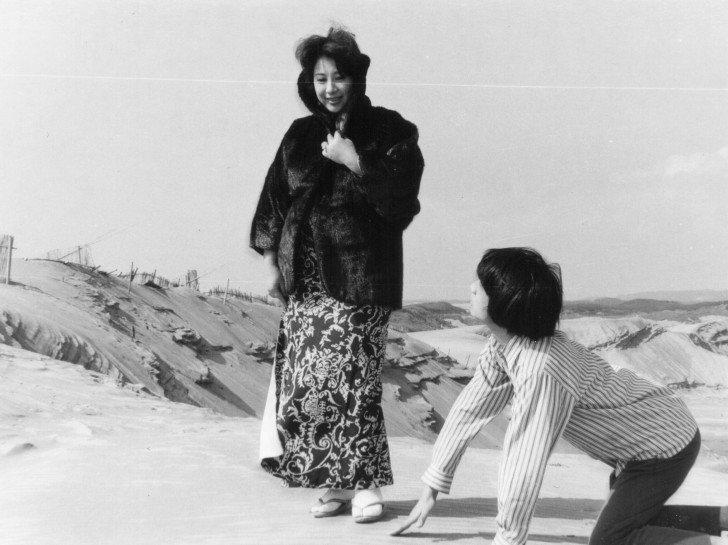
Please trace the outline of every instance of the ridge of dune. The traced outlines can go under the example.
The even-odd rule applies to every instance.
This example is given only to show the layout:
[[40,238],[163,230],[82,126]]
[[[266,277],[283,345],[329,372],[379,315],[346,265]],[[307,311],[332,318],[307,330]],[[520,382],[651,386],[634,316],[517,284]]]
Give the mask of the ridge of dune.
[[[644,319],[640,317],[624,317],[616,318],[590,317],[562,320],[560,327],[567,335],[594,351],[616,368],[628,368],[659,384],[671,386],[700,413],[704,451],[722,471],[728,468],[728,441],[723,430],[716,429],[728,413],[728,409],[720,408],[720,417],[708,417],[706,412],[715,411],[715,403],[705,401],[715,395],[720,397],[728,384],[728,316],[706,316],[697,321],[683,322]],[[473,368],[477,360],[477,354],[482,347],[487,330],[483,325],[415,332],[409,335],[424,343],[429,344],[458,361],[464,367]],[[557,448],[563,452],[571,452],[575,450],[563,441],[559,441]],[[499,430],[495,438],[491,438],[491,444],[497,444],[503,430]],[[696,388],[702,386],[710,387],[693,392]],[[495,427],[504,426],[505,422],[498,422]]]
[[658,383],[668,385],[685,385],[700,384],[715,387],[728,387],[728,316],[705,316],[696,321],[684,322],[645,319],[638,317],[605,319],[601,318],[583,318],[563,320],[561,326],[565,333],[597,353],[617,368],[629,368]]
[[[728,386],[728,316],[711,315],[687,322],[648,319],[637,316],[613,318],[597,317],[585,317],[561,320],[560,327],[568,336],[600,355],[616,368],[626,367],[660,384],[678,386],[704,385],[719,388]],[[476,326],[413,332],[410,336],[434,347],[459,362],[464,367],[474,367],[488,328]]]
[[[262,408],[265,392],[254,386],[265,378],[269,366],[262,364],[261,352],[270,352],[271,336],[278,318],[275,308],[260,304],[222,305],[222,301],[185,288],[161,289],[133,284],[130,289],[124,280],[82,267],[49,261],[20,261],[14,265],[16,285],[0,287],[0,341],[82,366],[108,374],[122,385],[127,384],[173,400],[214,409],[226,415],[255,415]],[[176,341],[174,334],[180,330],[194,330],[210,347],[231,346],[233,351],[204,350]],[[75,350],[67,347],[83,347]]]

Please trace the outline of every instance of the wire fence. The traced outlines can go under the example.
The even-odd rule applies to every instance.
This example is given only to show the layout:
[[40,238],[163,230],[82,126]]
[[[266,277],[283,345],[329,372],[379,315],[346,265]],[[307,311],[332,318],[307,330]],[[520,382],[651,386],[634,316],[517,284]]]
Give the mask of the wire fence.
[[171,280],[160,275],[155,271],[151,273],[147,272],[140,272],[134,268],[133,263],[130,272],[126,273],[118,273],[117,277],[131,282],[132,283],[143,285],[153,285],[157,287],[167,288],[182,287],[187,287],[196,291],[200,291],[199,278],[196,270],[188,270],[184,277]]
[[236,289],[223,288],[218,286],[208,290],[207,294],[211,296],[223,297],[224,299],[233,298],[248,302],[259,302],[270,305],[273,304],[272,298],[267,295],[255,294],[251,292],[246,292]]
[[80,245],[71,248],[57,249],[46,252],[42,258],[50,260],[76,264],[90,267],[94,267],[94,263],[91,251],[89,245]]
[[116,276],[127,281],[131,277],[133,282],[141,285],[148,284],[152,284],[164,288],[180,287],[181,283],[181,279],[170,280],[157,274],[156,271],[152,273],[142,272],[136,272],[132,273],[121,273]]
[[[148,285],[164,288],[187,287],[196,291],[200,291],[200,280],[201,276],[196,269],[189,269],[182,278],[172,279],[166,278],[154,272],[139,272],[132,262],[129,272],[119,272],[115,276],[128,282],[131,290],[131,284]],[[95,268],[90,246],[99,240],[93,242],[68,248],[51,250],[45,253],[42,258],[50,260],[76,264],[83,266]],[[207,294],[226,298],[230,297],[249,302],[260,302],[269,305],[273,304],[273,300],[267,295],[256,294],[251,292],[246,292],[236,289],[229,289],[229,280],[226,289],[215,287],[208,291]],[[12,250],[4,251],[5,247],[11,248],[13,238],[6,235],[0,235],[0,275],[5,271],[5,264],[7,260],[8,278],[9,274],[10,258],[5,256]],[[109,235],[105,235],[101,238],[105,238]]]

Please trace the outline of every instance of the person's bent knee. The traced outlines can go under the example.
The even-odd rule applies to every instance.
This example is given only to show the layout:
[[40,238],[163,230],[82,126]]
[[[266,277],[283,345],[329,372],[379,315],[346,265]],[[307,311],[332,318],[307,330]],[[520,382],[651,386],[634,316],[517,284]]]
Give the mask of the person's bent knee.
[[589,545],[626,545],[630,542],[630,538],[637,531],[629,529],[612,528],[595,528],[592,534],[589,538]]

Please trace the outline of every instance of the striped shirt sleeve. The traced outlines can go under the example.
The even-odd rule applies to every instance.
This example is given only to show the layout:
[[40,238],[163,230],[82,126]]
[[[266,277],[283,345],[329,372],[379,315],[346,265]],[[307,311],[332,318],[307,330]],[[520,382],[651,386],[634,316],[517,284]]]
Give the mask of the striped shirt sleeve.
[[433,489],[449,494],[456,469],[468,445],[481,429],[504,409],[512,396],[512,386],[507,376],[495,362],[496,355],[491,345],[481,353],[476,371],[472,379],[459,395],[451,409],[435,444],[431,464],[422,477],[423,482]]
[[548,460],[575,407],[576,399],[566,391],[560,383],[547,373],[538,373],[531,376],[520,386],[512,407],[512,417],[505,440],[503,461],[500,469],[498,491],[498,514],[496,521],[498,528],[493,545],[521,545],[526,543],[530,521],[533,514]]

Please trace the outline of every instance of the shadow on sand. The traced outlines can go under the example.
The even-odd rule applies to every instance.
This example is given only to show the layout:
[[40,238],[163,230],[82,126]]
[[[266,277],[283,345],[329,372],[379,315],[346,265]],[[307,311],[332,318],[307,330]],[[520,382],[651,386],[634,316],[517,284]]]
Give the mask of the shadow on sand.
[[[411,533],[405,533],[398,537],[401,539],[423,539],[433,543],[446,542],[454,542],[460,540],[478,538],[491,542],[495,538],[495,534],[491,532],[465,533],[438,533],[415,532]],[[529,534],[529,541],[535,541],[547,543],[564,543],[584,545],[588,544],[588,537],[580,536],[552,536],[533,534]]]
[[[552,518],[578,520],[587,519],[596,519],[597,515],[603,504],[603,500],[597,500],[578,498],[541,498],[536,505],[535,518]],[[454,499],[444,498],[438,500],[431,516],[444,518],[451,517],[463,518],[474,517],[495,517],[497,513],[497,498],[475,498],[471,497]],[[387,509],[391,518],[398,516],[407,516],[416,503],[415,499],[404,501],[387,501]]]
[[[539,500],[536,509],[535,518],[548,518],[578,520],[595,520],[604,501],[579,498],[568,499],[556,498],[544,498]],[[462,518],[495,517],[497,513],[497,498],[475,498],[471,497],[452,499],[445,498],[438,501],[430,517],[449,518]],[[446,533],[437,533],[417,531],[403,534],[399,537],[413,539],[422,539],[434,542],[450,542],[477,537],[486,540],[493,540],[495,535],[490,532],[464,533],[460,532]],[[388,501],[385,520],[392,520],[398,517],[407,517],[416,503],[415,499],[405,501]],[[562,536],[530,534],[530,540],[548,543],[561,543],[588,544],[588,538],[584,536]]]

